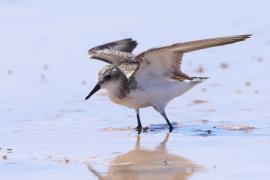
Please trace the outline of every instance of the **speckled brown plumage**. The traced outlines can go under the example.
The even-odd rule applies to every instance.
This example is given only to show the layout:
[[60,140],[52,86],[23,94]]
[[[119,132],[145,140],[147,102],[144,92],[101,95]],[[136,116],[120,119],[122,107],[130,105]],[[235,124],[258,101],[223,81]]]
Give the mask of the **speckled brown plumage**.
[[193,78],[181,71],[182,58],[184,53],[206,48],[234,43],[240,41],[242,41],[250,37],[252,35],[240,35],[238,36],[233,36],[200,40],[196,41],[192,41],[183,43],[179,43],[163,47],[150,49],[138,55],[137,56],[131,53],[136,46],[137,46],[137,42],[131,39],[125,39],[104,44],[90,49],[88,52],[91,58],[98,59],[114,65],[116,66],[129,78],[135,74],[140,68],[146,68],[146,66],[151,66],[151,63],[156,63],[158,60],[168,64],[160,67],[163,71],[163,75],[170,77],[173,79],[184,80],[191,80]]

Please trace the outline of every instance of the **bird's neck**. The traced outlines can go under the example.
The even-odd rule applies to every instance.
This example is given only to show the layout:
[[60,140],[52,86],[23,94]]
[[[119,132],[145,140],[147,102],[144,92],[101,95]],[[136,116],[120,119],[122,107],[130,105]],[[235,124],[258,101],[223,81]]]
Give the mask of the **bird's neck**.
[[128,81],[124,79],[119,79],[119,80],[112,82],[105,87],[106,90],[108,95],[111,99],[113,98],[117,98],[122,99],[126,97],[129,91],[128,88]]

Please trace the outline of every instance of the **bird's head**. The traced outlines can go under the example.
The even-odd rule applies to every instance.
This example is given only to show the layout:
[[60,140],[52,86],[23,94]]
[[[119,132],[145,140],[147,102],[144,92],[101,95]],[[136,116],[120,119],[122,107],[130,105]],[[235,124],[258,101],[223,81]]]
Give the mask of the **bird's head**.
[[125,75],[119,69],[112,65],[107,65],[100,70],[98,74],[98,81],[96,85],[85,99],[86,100],[88,99],[95,93],[99,90],[101,89],[105,89],[108,91],[114,91],[119,90],[119,89],[121,85],[126,79]]

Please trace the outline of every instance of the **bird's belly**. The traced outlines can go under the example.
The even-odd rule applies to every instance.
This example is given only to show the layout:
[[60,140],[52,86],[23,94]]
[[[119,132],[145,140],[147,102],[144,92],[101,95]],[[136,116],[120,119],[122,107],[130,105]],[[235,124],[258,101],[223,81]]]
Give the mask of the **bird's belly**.
[[109,95],[110,100],[115,103],[120,105],[135,109],[141,108],[144,107],[150,106],[150,105],[146,103],[147,102],[141,100],[142,95],[138,94],[136,94],[136,95],[131,93],[126,97],[120,98],[116,96],[111,96]]
[[110,100],[117,104],[131,108],[136,109],[152,106],[153,106],[159,103],[163,103],[164,102],[165,104],[171,100],[173,98],[171,94],[166,91],[166,89],[160,89],[154,88],[156,89],[146,89],[142,90],[140,89],[132,90],[126,97],[120,98],[116,96],[112,95],[109,94],[109,96]]
[[168,97],[168,92],[162,90],[154,91],[150,89],[145,89],[143,90],[135,90],[131,91],[127,97],[127,101],[126,102],[127,106],[132,106],[132,108],[142,108],[151,106],[155,106],[159,102],[164,102],[166,103],[170,101],[173,97],[170,95]]
[[127,107],[135,109],[142,108],[150,106],[166,106],[166,104],[174,98],[181,95],[182,94],[194,86],[195,85],[189,82],[178,82],[180,81],[172,82],[168,82],[167,80],[167,82],[159,84],[153,84],[136,89],[131,90],[129,94],[126,97],[120,98],[111,94],[112,95],[109,94],[110,99],[115,103],[120,105],[127,106]]
[[166,106],[166,104],[174,98],[181,95],[190,89],[194,86],[194,84],[190,82],[168,81],[159,81],[161,82],[145,85],[147,86],[142,86],[142,90],[137,90],[130,93],[130,96],[134,98],[141,106],[147,105],[148,106]]

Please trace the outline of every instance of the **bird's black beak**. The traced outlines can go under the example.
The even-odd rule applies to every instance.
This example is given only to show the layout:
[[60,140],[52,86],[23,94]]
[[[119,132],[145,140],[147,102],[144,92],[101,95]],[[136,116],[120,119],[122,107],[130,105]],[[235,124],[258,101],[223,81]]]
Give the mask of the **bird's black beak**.
[[99,90],[100,90],[101,86],[100,88],[100,83],[97,83],[96,85],[85,99],[86,101],[88,99],[95,93]]

